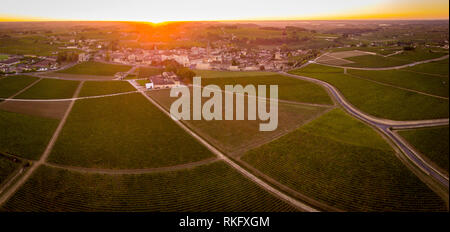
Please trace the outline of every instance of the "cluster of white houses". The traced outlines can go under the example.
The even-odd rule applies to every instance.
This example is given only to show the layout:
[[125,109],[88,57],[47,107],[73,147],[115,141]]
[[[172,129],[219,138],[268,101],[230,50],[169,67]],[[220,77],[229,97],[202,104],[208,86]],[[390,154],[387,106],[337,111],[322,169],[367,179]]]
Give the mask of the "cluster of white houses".
[[156,89],[162,89],[171,88],[175,87],[180,86],[181,82],[178,77],[177,75],[172,72],[164,72],[160,75],[153,76],[149,78],[149,83],[145,83],[147,84],[145,86],[147,90]]
[[54,70],[59,67],[58,63],[56,62],[56,58],[50,57],[39,57],[31,55],[8,55],[7,59],[0,61],[0,72],[5,73],[16,73],[36,71],[45,71]]
[[[105,51],[101,51],[93,56],[94,60],[103,61],[131,65],[152,65],[167,60],[173,60],[184,66],[192,69],[207,70],[251,71],[264,70],[278,71],[287,68],[289,55],[297,55],[309,52],[308,50],[300,50],[288,52],[283,52],[279,50],[255,49],[251,50],[247,49],[210,48],[209,45],[207,48],[197,47],[193,47],[189,49],[181,49],[163,50],[125,49],[112,52]],[[86,56],[79,57],[84,60]]]

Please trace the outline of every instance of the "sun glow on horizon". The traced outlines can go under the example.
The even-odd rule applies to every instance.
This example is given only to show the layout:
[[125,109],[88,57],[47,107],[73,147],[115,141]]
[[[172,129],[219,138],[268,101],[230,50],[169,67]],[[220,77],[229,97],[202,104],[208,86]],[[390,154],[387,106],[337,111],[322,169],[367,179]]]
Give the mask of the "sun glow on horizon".
[[237,20],[313,20],[322,19],[326,20],[337,19],[448,19],[449,11],[449,2],[445,0],[367,0],[363,1],[357,0],[347,0],[343,1],[325,0],[304,1],[294,0],[282,0],[265,2],[261,1],[245,1],[235,0],[219,1],[195,0],[188,1],[174,0],[146,0],[129,0],[125,1],[113,0],[89,0],[67,1],[43,0],[39,1],[19,0],[3,0],[0,12],[0,21],[135,21],[159,23],[170,21],[214,21]]

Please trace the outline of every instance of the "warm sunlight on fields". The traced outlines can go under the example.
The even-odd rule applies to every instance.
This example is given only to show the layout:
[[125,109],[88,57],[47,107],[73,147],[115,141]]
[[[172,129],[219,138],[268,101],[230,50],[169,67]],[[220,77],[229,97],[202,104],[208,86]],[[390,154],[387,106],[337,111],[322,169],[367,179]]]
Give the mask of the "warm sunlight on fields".
[[147,1],[136,0],[122,1],[93,1],[89,0],[71,1],[53,1],[49,0],[37,1],[15,0],[2,1],[2,9],[0,9],[0,21],[59,20],[83,20],[106,21],[141,21],[158,23],[169,21],[192,21],[215,20],[280,20],[287,19],[291,20],[299,19],[427,19],[448,18],[449,4],[447,0],[432,0],[428,1],[414,0],[410,1],[400,0],[367,0],[363,1],[355,0],[338,1],[330,0],[303,1],[295,0],[281,0],[268,2],[231,0],[225,1],[194,0],[188,1],[173,0],[157,1],[153,0]]

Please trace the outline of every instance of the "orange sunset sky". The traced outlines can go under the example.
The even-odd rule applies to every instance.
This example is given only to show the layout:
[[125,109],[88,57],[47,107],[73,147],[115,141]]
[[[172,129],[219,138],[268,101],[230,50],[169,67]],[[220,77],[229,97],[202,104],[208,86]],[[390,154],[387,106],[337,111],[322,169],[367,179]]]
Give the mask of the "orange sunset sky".
[[335,19],[448,19],[449,11],[449,0],[307,0],[261,0],[257,1],[251,0],[143,0],[55,0],[2,0],[0,10],[0,21],[38,21],[71,20],[116,21],[142,21],[151,22],[180,21],[241,20],[307,20],[322,19],[326,20]]

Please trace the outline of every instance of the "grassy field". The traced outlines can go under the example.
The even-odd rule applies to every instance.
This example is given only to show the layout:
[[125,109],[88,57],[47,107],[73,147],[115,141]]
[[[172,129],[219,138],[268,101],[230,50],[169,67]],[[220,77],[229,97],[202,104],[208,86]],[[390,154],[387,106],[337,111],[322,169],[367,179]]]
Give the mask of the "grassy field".
[[[355,48],[353,47],[351,48],[340,48],[332,50],[336,52],[350,51],[357,50],[377,53],[378,55],[369,55],[350,57],[346,57],[345,60],[355,62],[346,64],[342,61],[336,60],[336,65],[341,65],[351,67],[370,67],[372,68],[397,66],[424,60],[432,59],[444,56],[444,55],[449,54],[441,51],[437,52],[430,52],[430,49],[426,48],[417,48],[413,51],[402,51],[401,53],[386,57],[382,56],[392,54],[395,52],[403,50],[402,48],[396,47],[389,47],[385,48],[379,47]],[[333,64],[332,60],[324,63],[328,63]]]
[[68,107],[69,107],[70,101],[8,101],[0,104],[0,110],[12,112],[29,115],[34,116],[58,119],[62,119]]
[[322,66],[313,64],[301,69],[291,71],[292,74],[296,74],[311,77],[328,82],[337,88],[351,104],[363,111],[377,117],[395,120],[415,120],[439,118],[447,118],[449,114],[448,100],[433,97],[420,94],[383,85],[359,78],[349,76],[344,74],[342,69]]
[[152,76],[161,74],[164,70],[159,68],[140,67],[139,67],[137,73],[138,73],[137,78],[146,78]]
[[402,53],[391,56],[392,59],[405,60],[412,62],[413,62],[432,59],[436,58],[441,57],[448,54],[448,52],[441,52],[443,51],[437,52],[431,52],[429,48],[416,48],[415,50],[411,51],[403,51]]
[[391,149],[377,133],[361,122],[349,116],[338,108],[293,132],[247,153],[242,159],[244,161],[283,184],[303,194],[328,205],[348,211],[447,211],[445,202],[422,182],[400,162]]
[[17,99],[61,99],[72,98],[74,93],[79,85],[78,81],[59,80],[55,79],[42,79],[24,92],[15,97]]
[[334,66],[342,66],[346,64],[352,63],[353,62],[343,59],[337,59],[328,55],[324,55],[320,57],[316,60],[317,63],[322,64]]
[[[216,147],[230,155],[239,155],[251,148],[270,141],[296,128],[323,113],[328,108],[315,106],[279,103],[278,108],[278,125],[276,130],[268,132],[263,132],[259,131],[259,124],[266,122],[259,120],[248,120],[246,116],[244,120],[214,120],[210,121],[204,120],[188,120],[184,122],[196,132]],[[157,91],[151,91],[146,93],[169,111],[172,102],[179,98],[172,98],[169,96],[170,90],[161,90]],[[222,116],[224,119],[225,109],[225,105],[223,101],[223,112]],[[245,105],[245,112],[249,111],[247,103]],[[209,98],[203,98],[201,102],[206,102]],[[247,97],[244,102],[247,102]]]
[[449,97],[449,77],[432,76],[424,74],[404,71],[402,70],[371,71],[360,70],[347,70],[348,73],[356,76],[396,86],[431,94],[445,97]]
[[32,83],[38,79],[38,78],[30,76],[9,76],[4,78],[0,78],[0,97],[3,98],[7,98],[13,95]]
[[320,136],[326,136],[326,137],[339,142],[367,148],[376,149],[387,151],[392,151],[392,148],[387,144],[385,140],[371,128],[357,120],[352,118],[341,109],[334,109],[334,110],[324,115],[310,123],[302,127],[302,130]]
[[126,168],[148,168],[169,166],[202,160],[213,156],[213,154],[185,132],[168,117],[138,93],[111,97],[81,100],[77,100],[73,108],[49,158],[50,162],[68,165],[96,168],[111,168],[115,169]]
[[126,92],[135,91],[136,89],[126,81],[86,81],[83,85],[81,90],[80,91],[79,95],[80,97],[91,96],[95,96],[111,94]]
[[64,70],[57,71],[57,73],[77,74],[84,75],[88,75],[109,76],[113,76],[118,72],[124,72],[128,71],[131,67],[131,66],[124,65],[108,64],[90,61],[88,62],[84,62]]
[[50,72],[46,73],[41,73],[38,75],[44,77],[59,78],[67,80],[78,80],[83,81],[81,80],[87,81],[85,80],[92,81],[102,81],[113,80],[116,78],[113,76],[107,76],[93,75],[77,74],[59,73],[53,72]]
[[343,65],[343,66],[354,67],[367,67],[374,68],[385,67],[389,67],[403,65],[407,64],[412,62],[407,60],[395,59],[391,57],[386,57],[375,55],[364,55],[366,56],[350,57],[345,59],[351,61],[355,63],[352,63]]
[[137,76],[133,74],[131,74],[127,75],[124,79],[125,80],[131,80],[139,78]]
[[0,54],[0,61],[6,60],[10,57],[7,55]]
[[421,153],[431,160],[433,162],[448,172],[449,170],[449,128],[447,125],[446,127],[428,128],[409,130],[399,131],[399,134],[403,137],[413,146]]
[[[332,104],[332,101],[327,92],[319,85],[309,82],[300,80],[293,78],[275,74],[276,75],[264,76],[240,76],[224,78],[212,78],[202,79],[202,85],[205,86],[211,84],[217,85],[223,90],[225,85],[235,85],[240,84],[244,86],[244,87],[249,84],[254,85],[266,85],[267,90],[268,92],[269,86],[267,85],[278,85],[278,99],[283,100],[311,103],[320,104]],[[267,96],[271,96],[268,93]]]
[[29,159],[38,159],[41,154],[42,154],[58,124],[58,120],[24,115],[0,110],[0,131],[3,131],[0,134],[0,151],[5,152]]
[[0,186],[1,186],[3,182],[7,179],[10,174],[13,173],[16,168],[18,168],[19,164],[15,162],[12,161],[12,160],[1,155],[1,152],[0,155]]
[[404,49],[401,47],[342,47],[340,48],[336,48],[332,49],[333,52],[350,51],[358,50],[359,51],[373,52],[378,54],[385,55],[393,54],[393,53]]
[[272,72],[254,71],[245,72],[231,71],[223,71],[203,70],[194,70],[195,73],[203,78],[239,78],[244,77],[265,76],[270,76],[275,75],[277,74]]
[[449,53],[439,52],[430,52],[429,49],[421,48],[417,48],[413,51],[404,51],[401,53],[392,56],[386,57],[381,56],[377,55],[370,55],[345,58],[348,60],[356,63],[346,64],[343,66],[356,67],[370,67],[374,68],[379,67],[386,67],[397,66],[415,62],[420,61],[432,59],[444,56]]
[[136,212],[145,211],[174,211],[178,212],[193,211],[207,212],[212,211],[238,212],[253,211],[261,212],[272,211],[296,211],[291,206],[272,196],[222,162],[218,162],[192,169],[171,172],[136,175],[115,175],[83,174],[45,167],[40,167],[32,177],[1,209],[8,211],[130,211]]
[[449,59],[445,59],[445,60],[434,62],[423,64],[418,65],[411,67],[406,68],[406,70],[425,73],[438,75],[449,76]]
[[136,80],[137,83],[142,86],[145,86],[145,84],[151,82],[147,79],[142,79],[144,80]]
[[50,56],[54,52],[60,50],[57,48],[61,45],[55,44],[49,44],[50,40],[44,36],[27,36],[25,37],[20,36],[16,37],[6,37],[0,38],[0,53],[13,54],[21,54],[25,55],[30,54],[42,56]]

